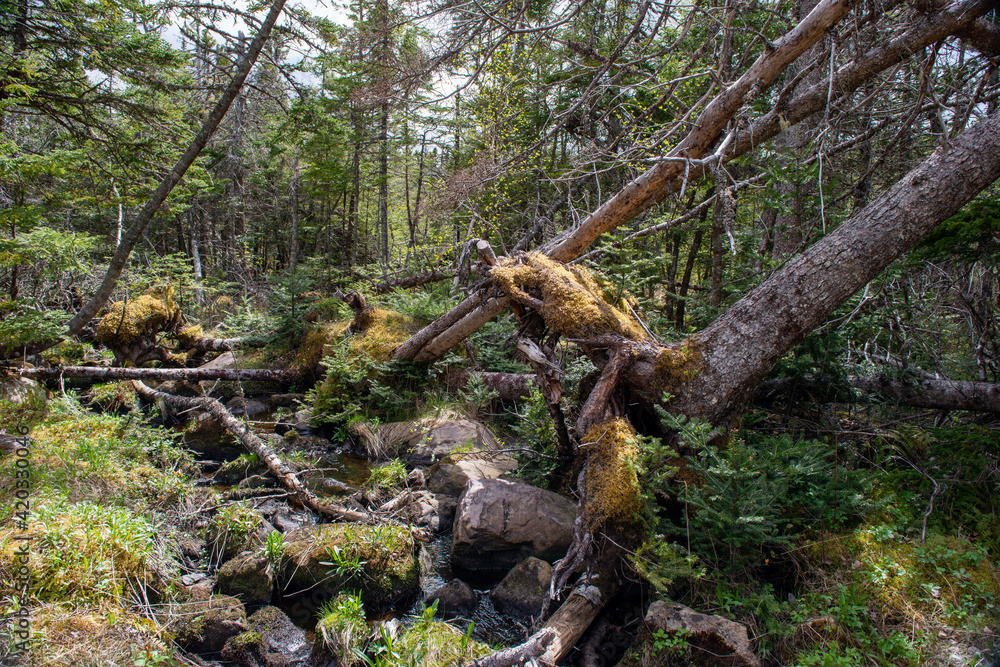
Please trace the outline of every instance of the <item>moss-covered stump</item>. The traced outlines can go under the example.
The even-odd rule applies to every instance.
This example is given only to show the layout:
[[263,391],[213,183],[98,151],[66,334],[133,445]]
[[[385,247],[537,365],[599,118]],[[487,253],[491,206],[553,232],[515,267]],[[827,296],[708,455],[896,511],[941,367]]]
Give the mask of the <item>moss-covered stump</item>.
[[266,555],[259,552],[245,552],[226,562],[218,571],[218,586],[221,593],[239,598],[246,605],[258,605],[270,603],[274,586],[274,572],[271,562]]
[[538,617],[547,597],[552,576],[552,568],[550,564],[537,558],[532,557],[523,561],[513,568],[496,587],[491,590],[490,597],[497,609],[502,612],[523,618]]
[[740,624],[720,616],[701,614],[683,605],[671,602],[657,601],[650,605],[642,627],[632,647],[620,663],[620,667],[637,667],[678,665],[700,667],[759,667],[760,662],[751,650],[746,628]]
[[[157,288],[129,302],[120,301],[113,303],[98,324],[95,333],[95,340],[111,349],[115,355],[116,361],[120,364],[128,362],[136,366],[147,360],[154,359],[166,360],[169,356],[156,345],[156,337],[159,332],[172,328],[180,317],[180,310],[175,300],[172,285],[164,288]],[[181,362],[183,358],[175,360]]]
[[207,600],[169,604],[166,609],[166,617],[163,621],[168,630],[175,636],[176,643],[183,649],[191,653],[206,654],[215,654],[221,651],[229,639],[248,630],[246,612],[242,603],[234,597],[222,595],[216,595]]
[[468,571],[494,572],[499,576],[527,557],[534,556],[551,562],[564,556],[573,539],[573,526],[577,513],[576,505],[569,499],[552,492],[521,483],[498,480],[483,479],[470,481],[459,499],[454,525],[452,557],[453,566]]
[[310,649],[303,630],[295,626],[289,618],[277,607],[268,606],[260,609],[250,616],[247,622],[247,630],[229,639],[222,651],[222,658],[238,667],[305,667],[312,664],[309,659]]
[[279,577],[279,588],[285,596],[292,596],[305,591],[318,605],[346,590],[358,591],[368,611],[385,610],[415,595],[419,589],[419,568],[413,539],[407,528],[391,525],[368,526],[352,524],[327,524],[300,528],[286,535]]

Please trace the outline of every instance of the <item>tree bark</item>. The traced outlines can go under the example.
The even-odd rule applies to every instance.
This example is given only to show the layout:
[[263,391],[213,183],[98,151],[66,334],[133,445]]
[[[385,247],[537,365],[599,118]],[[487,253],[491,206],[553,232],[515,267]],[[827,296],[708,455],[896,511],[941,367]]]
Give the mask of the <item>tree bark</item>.
[[291,384],[299,379],[299,374],[293,371],[285,371],[266,369],[211,369],[189,368],[137,368],[62,366],[47,368],[26,368],[18,369],[19,374],[23,377],[38,379],[77,378],[107,381],[122,380],[150,380],[195,382],[216,380],[225,381],[259,381]]
[[951,141],[848,221],[793,259],[708,327],[681,344],[698,357],[699,370],[689,382],[666,388],[656,376],[654,350],[647,348],[625,378],[655,401],[666,390],[675,395],[669,409],[691,416],[700,415],[717,422],[739,411],[755,387],[778,360],[845,301],[942,222],[1000,177],[1000,113],[995,113]]
[[172,406],[182,409],[202,409],[213,415],[222,425],[229,432],[253,453],[257,455],[289,490],[293,492],[303,506],[341,521],[360,522],[370,522],[374,516],[345,508],[330,502],[321,502],[303,485],[292,470],[285,465],[270,446],[254,434],[246,423],[237,419],[218,401],[209,397],[185,398],[152,389],[138,381],[133,381],[133,386],[139,394],[149,401],[154,402],[161,400]]

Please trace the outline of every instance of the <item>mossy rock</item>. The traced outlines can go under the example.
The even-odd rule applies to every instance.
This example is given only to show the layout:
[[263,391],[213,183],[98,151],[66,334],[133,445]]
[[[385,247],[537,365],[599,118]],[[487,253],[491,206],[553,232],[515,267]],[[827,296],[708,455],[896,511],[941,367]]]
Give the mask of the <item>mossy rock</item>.
[[354,667],[363,663],[357,652],[365,648],[370,631],[361,600],[355,595],[341,594],[322,607],[315,628],[315,640],[311,656],[314,664],[318,665],[335,664],[339,667]]
[[229,639],[222,651],[222,658],[238,667],[289,667],[295,665],[308,665],[310,649],[303,630],[295,626],[289,618],[279,608],[268,606],[260,609],[250,616],[247,622],[248,630]]
[[206,530],[205,539],[210,548],[212,561],[217,564],[221,565],[244,551],[254,551],[265,543],[269,534],[275,532],[275,528],[256,510],[241,503],[236,503],[222,509],[213,516]]
[[385,610],[415,595],[419,590],[419,566],[415,554],[415,543],[409,531],[403,527],[390,525],[368,526],[352,524],[327,524],[300,528],[286,535],[279,577],[279,587],[287,595],[308,591],[314,600],[329,600],[344,590],[357,590],[369,611]]
[[246,605],[257,605],[266,604],[271,601],[274,584],[274,573],[272,565],[266,555],[260,552],[245,552],[226,562],[218,571],[218,586],[221,593],[239,598]]
[[490,593],[490,597],[498,611],[523,618],[538,617],[547,597],[552,576],[552,568],[550,564],[537,558],[531,557],[516,565]]
[[248,630],[246,611],[242,603],[235,597],[224,595],[216,595],[206,600],[170,604],[167,608],[165,623],[169,631],[173,633],[177,644],[186,651],[202,654],[218,653],[231,638]]

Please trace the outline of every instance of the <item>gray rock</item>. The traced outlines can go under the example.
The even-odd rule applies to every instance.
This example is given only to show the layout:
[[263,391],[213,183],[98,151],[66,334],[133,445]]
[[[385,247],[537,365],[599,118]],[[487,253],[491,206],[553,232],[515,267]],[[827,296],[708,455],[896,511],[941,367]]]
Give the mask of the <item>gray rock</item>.
[[552,568],[550,564],[537,558],[532,557],[523,561],[513,568],[496,587],[491,590],[490,597],[497,609],[503,613],[523,618],[539,617],[548,594],[552,575]]
[[310,657],[310,646],[306,639],[304,631],[294,625],[288,617],[276,607],[269,606],[260,609],[249,617],[247,631],[230,639],[222,651],[222,658],[230,662],[237,667],[307,667],[311,664]]
[[182,603],[174,603],[168,606],[166,623],[168,631],[175,635],[175,641],[183,650],[194,653],[207,654],[220,652],[229,639],[247,630],[247,619],[245,609],[240,601],[230,596],[213,596],[206,600],[194,600]]
[[505,572],[527,557],[534,556],[550,562],[563,557],[572,541],[576,507],[572,501],[558,494],[522,483],[499,480],[482,479],[469,482],[459,499],[454,522],[452,557],[452,565],[461,569]]
[[444,494],[456,497],[461,494],[467,483],[472,480],[487,479],[498,479],[516,470],[518,466],[515,460],[507,456],[483,452],[460,457],[453,457],[441,462],[433,468],[427,487],[436,493]]
[[246,605],[257,605],[266,604],[271,601],[274,584],[274,574],[272,564],[264,554],[259,552],[245,552],[226,562],[219,570],[217,575],[219,592],[239,598]]
[[701,614],[683,605],[668,601],[657,601],[650,605],[645,617],[644,626],[640,632],[633,647],[621,662],[622,666],[666,664],[661,657],[662,650],[655,647],[654,633],[671,637],[682,631],[684,641],[673,649],[677,664],[692,665],[699,667],[759,667],[760,662],[751,650],[746,628],[742,625],[721,616]]
[[432,532],[442,532],[451,527],[454,518],[457,502],[455,498],[439,494],[434,494],[424,489],[411,492],[411,501],[408,507],[409,517],[412,523],[429,528]]
[[465,420],[428,420],[414,423],[410,434],[402,441],[403,457],[417,465],[428,465],[441,460],[460,448],[467,448],[471,451],[496,448],[496,439],[481,423]]
[[294,407],[299,402],[303,401],[305,397],[304,394],[292,393],[287,394],[275,394],[270,396],[270,402],[273,407]]
[[262,413],[267,410],[267,406],[258,400],[247,398],[242,398],[239,396],[235,396],[226,403],[226,408],[234,415],[246,415],[250,416]]
[[33,380],[15,375],[2,375],[0,379],[0,400],[4,400],[17,405],[33,405],[39,407],[45,404],[47,397],[47,392],[39,383]]
[[425,598],[425,603],[430,606],[436,599],[438,603],[438,612],[446,616],[471,614],[475,609],[478,603],[475,591],[466,583],[458,579],[452,579],[451,581],[428,594]]

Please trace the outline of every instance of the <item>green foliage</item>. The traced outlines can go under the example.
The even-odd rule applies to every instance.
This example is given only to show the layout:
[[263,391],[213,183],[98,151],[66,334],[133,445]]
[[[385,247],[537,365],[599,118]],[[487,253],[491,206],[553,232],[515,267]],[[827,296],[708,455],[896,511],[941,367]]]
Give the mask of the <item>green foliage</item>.
[[681,441],[695,452],[688,465],[698,482],[685,485],[684,498],[693,511],[690,518],[692,547],[698,554],[717,553],[716,546],[724,547],[730,567],[745,566],[765,557],[768,550],[790,548],[794,536],[806,530],[840,526],[859,519],[875,509],[871,483],[867,476],[836,465],[833,450],[823,442],[794,439],[787,435],[754,438],[731,437],[724,449],[707,445],[712,430],[704,423],[660,412],[666,426],[679,432]]
[[362,662],[363,650],[367,641],[369,630],[360,596],[348,593],[344,593],[325,603],[319,610],[316,627],[316,639],[324,650],[332,654],[340,667],[352,667]]
[[507,416],[513,420],[510,424],[510,428],[528,451],[519,454],[521,466],[517,474],[533,485],[546,489],[553,478],[553,473],[559,466],[556,447],[557,441],[555,429],[544,398],[540,390],[532,382],[529,397],[518,406],[516,410]]
[[33,299],[20,299],[16,301],[0,301],[0,342],[0,353],[3,349],[14,350],[28,343],[54,339],[65,332],[67,317],[63,312],[51,310],[39,310]]
[[386,493],[399,488],[405,486],[407,477],[407,472],[405,464],[399,459],[395,459],[372,469],[370,475],[364,484],[364,488],[375,493]]

